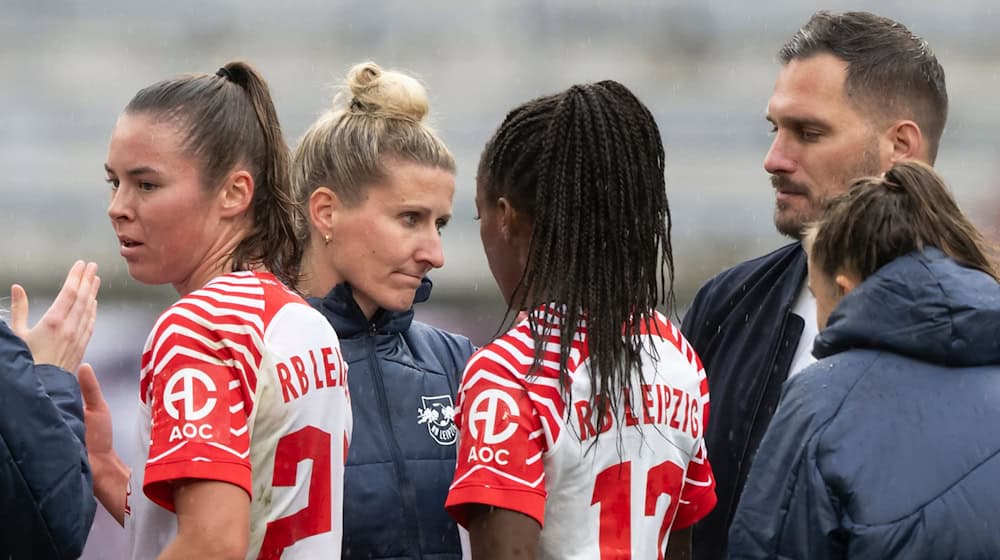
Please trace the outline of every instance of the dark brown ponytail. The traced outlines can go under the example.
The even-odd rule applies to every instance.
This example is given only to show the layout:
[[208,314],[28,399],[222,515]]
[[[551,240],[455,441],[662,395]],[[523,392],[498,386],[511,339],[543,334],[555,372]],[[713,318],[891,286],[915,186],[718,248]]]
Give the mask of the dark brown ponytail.
[[844,272],[854,273],[863,280],[894,259],[927,246],[936,247],[964,266],[980,270],[1000,281],[996,266],[987,255],[987,245],[983,237],[958,206],[941,177],[928,165],[913,160],[896,164],[881,177],[869,177],[856,180],[848,191],[832,200],[822,220],[813,227],[810,255],[813,264],[829,276]]
[[164,119],[179,119],[184,137],[184,145],[201,163],[201,178],[205,189],[216,189],[226,175],[239,165],[246,166],[255,180],[251,207],[251,230],[232,253],[232,271],[263,266],[292,288],[297,284],[304,239],[304,215],[295,203],[289,180],[290,155],[283,136],[268,86],[260,74],[246,62],[234,61],[226,64],[215,74],[192,74],[154,84],[138,92],[125,109],[126,113],[149,113]]
[[243,239],[233,254],[234,270],[260,263],[293,288],[297,282],[299,265],[302,256],[305,227],[305,219],[292,191],[290,180],[290,153],[284,138],[268,86],[260,74],[244,62],[231,62],[223,67],[229,74],[232,81],[244,89],[253,107],[263,135],[263,157],[258,160],[260,175],[256,179],[256,188],[253,201],[254,226],[249,235]]

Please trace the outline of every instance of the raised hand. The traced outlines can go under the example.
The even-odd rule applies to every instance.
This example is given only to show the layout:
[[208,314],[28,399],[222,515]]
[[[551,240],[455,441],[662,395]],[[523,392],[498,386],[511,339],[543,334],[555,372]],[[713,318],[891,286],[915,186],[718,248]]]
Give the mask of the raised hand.
[[24,288],[16,284],[11,287],[11,329],[29,346],[36,364],[52,364],[75,374],[80,365],[86,347],[91,337],[96,316],[97,297],[101,279],[97,275],[97,263],[78,261],[71,268],[59,293],[50,307],[34,327],[28,327],[28,299]]

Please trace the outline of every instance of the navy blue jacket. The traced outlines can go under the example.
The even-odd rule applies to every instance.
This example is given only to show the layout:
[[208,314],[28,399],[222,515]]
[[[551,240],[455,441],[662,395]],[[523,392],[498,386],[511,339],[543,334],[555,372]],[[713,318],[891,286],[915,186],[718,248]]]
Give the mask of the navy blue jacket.
[[727,533],[755,453],[780,398],[782,384],[787,377],[804,327],[803,319],[791,312],[806,275],[806,255],[797,242],[723,272],[702,286],[684,317],[682,331],[697,352],[705,368],[709,386],[710,410],[706,439],[707,452],[716,479],[718,503],[711,513],[693,527],[693,551],[695,560],[717,560],[725,558]]
[[758,452],[730,533],[731,558],[979,559],[1000,557],[1000,408],[1000,284],[983,272],[962,267],[933,247],[891,261],[845,297],[830,316],[828,327],[817,336],[813,352],[821,360],[789,380],[776,414]]
[[[349,365],[348,380],[353,412],[353,432],[345,473],[343,558],[457,560],[462,556],[456,523],[445,513],[444,504],[455,469],[457,430],[453,421],[455,397],[463,370],[474,349],[468,339],[413,320],[414,311],[392,312],[380,309],[368,322],[352,295],[349,284],[339,284],[323,299],[308,300],[330,321],[339,336],[344,356]],[[415,303],[427,301],[432,286],[427,278],[415,296]]]
[[31,559],[76,558],[81,555],[94,517],[96,506],[85,444],[82,401],[79,386],[74,376],[56,366],[35,364],[29,349],[10,329],[6,323],[0,320],[0,558]]

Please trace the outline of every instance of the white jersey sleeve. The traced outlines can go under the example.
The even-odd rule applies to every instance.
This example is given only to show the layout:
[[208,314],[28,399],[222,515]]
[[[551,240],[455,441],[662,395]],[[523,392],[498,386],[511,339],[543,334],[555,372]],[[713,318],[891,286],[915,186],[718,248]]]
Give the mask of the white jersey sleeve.
[[132,558],[155,558],[176,534],[172,483],[181,479],[218,480],[243,488],[251,500],[249,558],[305,558],[340,550],[343,467],[352,426],[346,378],[347,370],[336,335],[326,320],[268,273],[233,273],[215,279],[204,288],[184,297],[161,316],[149,338],[142,359],[140,431],[147,454],[144,469],[134,469],[125,522],[132,535]]

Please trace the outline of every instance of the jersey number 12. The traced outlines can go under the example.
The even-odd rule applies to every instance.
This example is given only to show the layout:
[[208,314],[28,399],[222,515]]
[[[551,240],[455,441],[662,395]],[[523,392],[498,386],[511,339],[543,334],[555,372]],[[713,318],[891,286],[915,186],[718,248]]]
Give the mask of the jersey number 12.
[[[591,504],[600,504],[600,520],[599,541],[602,560],[622,560],[631,558],[631,523],[632,501],[631,490],[632,464],[630,460],[607,468],[598,474],[595,481]],[[658,560],[664,560],[664,541],[679,504],[679,496],[684,476],[684,469],[671,461],[666,461],[649,469],[646,475],[644,503],[644,516],[655,517],[657,501],[661,495],[667,495],[669,500],[657,539]]]

